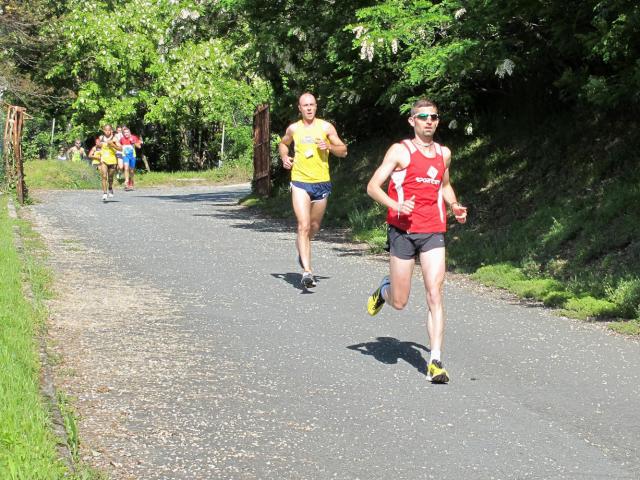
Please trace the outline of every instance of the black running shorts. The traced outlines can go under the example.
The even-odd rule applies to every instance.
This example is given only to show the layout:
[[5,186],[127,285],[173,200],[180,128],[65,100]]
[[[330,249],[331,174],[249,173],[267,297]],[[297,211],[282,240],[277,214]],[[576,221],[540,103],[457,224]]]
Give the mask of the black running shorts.
[[435,248],[445,248],[444,233],[408,233],[389,224],[387,238],[387,250],[394,256],[398,258],[408,260],[414,258],[422,252],[426,252]]

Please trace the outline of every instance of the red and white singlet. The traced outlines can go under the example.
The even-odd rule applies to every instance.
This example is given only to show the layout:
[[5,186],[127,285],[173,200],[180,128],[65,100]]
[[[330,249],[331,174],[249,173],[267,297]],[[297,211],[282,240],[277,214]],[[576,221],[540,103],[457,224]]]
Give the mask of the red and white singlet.
[[409,233],[440,233],[446,231],[446,208],[442,193],[442,179],[446,169],[440,144],[434,144],[436,154],[434,158],[427,157],[419,150],[411,140],[404,140],[400,142],[407,148],[410,154],[410,163],[405,169],[393,171],[389,182],[388,195],[395,201],[402,202],[415,196],[415,207],[411,214],[406,215],[392,209],[388,209],[387,218],[387,223]]

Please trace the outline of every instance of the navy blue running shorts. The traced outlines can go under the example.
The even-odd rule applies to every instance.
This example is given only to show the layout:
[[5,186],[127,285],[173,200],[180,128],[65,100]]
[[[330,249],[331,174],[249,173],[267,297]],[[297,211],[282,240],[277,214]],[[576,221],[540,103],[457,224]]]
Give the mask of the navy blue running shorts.
[[391,255],[401,259],[409,260],[414,258],[422,252],[426,252],[436,248],[445,248],[444,233],[408,233],[389,224],[387,235],[387,249]]
[[308,183],[304,182],[295,181],[291,181],[291,186],[294,187],[300,188],[307,192],[312,202],[320,201],[326,199],[331,192],[332,188],[331,182]]

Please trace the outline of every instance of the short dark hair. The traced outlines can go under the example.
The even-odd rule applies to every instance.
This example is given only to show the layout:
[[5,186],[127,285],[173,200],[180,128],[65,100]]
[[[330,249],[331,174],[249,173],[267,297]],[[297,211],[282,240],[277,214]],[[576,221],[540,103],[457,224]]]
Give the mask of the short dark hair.
[[418,109],[424,107],[432,107],[436,109],[436,111],[438,111],[438,107],[434,102],[429,99],[425,98],[421,98],[417,100],[416,100],[413,105],[411,109],[411,116],[415,115],[416,114]]

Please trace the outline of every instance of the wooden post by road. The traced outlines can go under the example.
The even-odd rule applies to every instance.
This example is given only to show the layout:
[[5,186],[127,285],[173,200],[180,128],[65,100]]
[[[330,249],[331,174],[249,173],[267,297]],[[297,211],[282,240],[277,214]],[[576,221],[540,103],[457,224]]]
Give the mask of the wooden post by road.
[[271,184],[270,177],[270,165],[271,161],[270,148],[270,117],[268,104],[258,105],[254,114],[253,128],[254,138],[254,152],[253,156],[254,170],[254,177],[253,175],[255,193],[259,195],[269,196]]
[[30,118],[27,113],[24,107],[9,105],[7,108],[7,115],[4,132],[4,149],[3,153],[5,168],[5,173],[7,180],[10,184],[15,183],[17,196],[19,203],[23,205],[27,194],[27,190],[24,181],[24,174],[21,144],[23,123],[25,118]]

